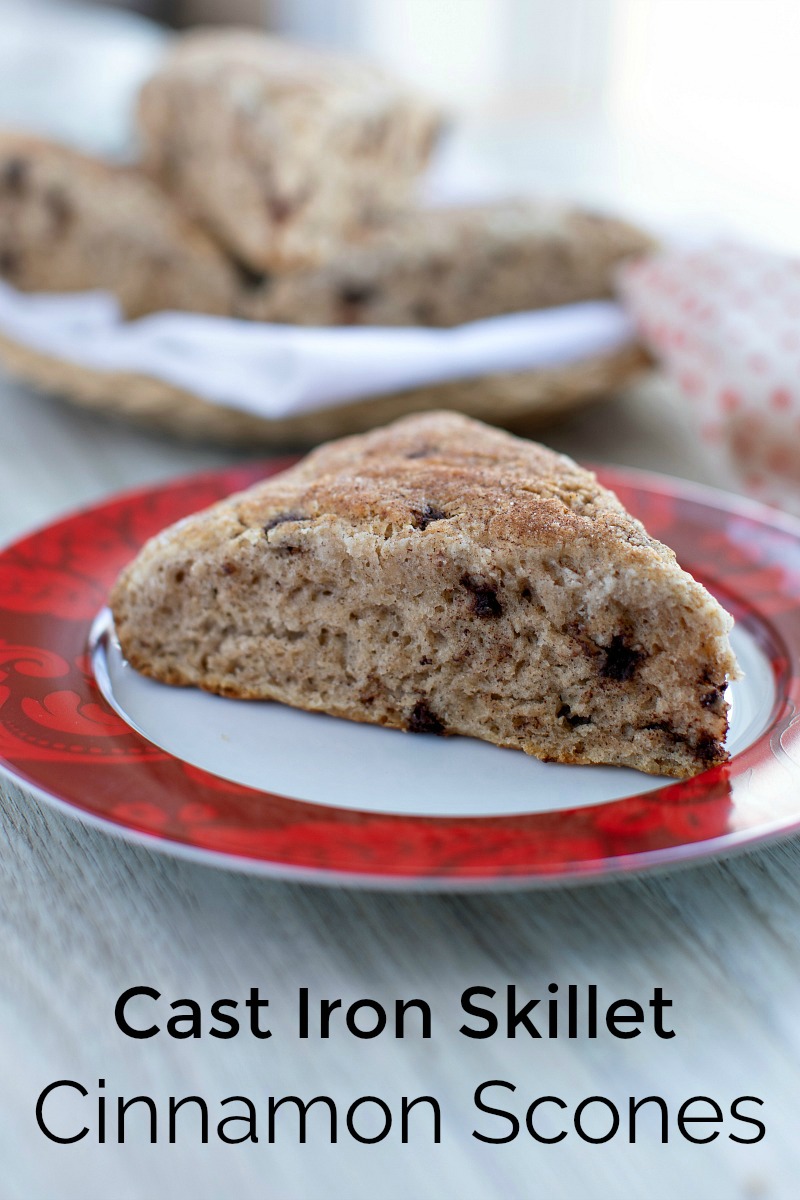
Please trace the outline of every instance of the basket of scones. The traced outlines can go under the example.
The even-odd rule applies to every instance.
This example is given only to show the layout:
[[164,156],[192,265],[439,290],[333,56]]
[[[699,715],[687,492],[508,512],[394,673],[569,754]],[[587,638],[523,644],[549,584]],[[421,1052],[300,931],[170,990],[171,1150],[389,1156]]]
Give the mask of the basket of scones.
[[651,249],[651,238],[623,220],[551,203],[518,198],[475,205],[425,207],[415,197],[444,123],[436,106],[371,65],[250,31],[195,30],[176,39],[140,92],[137,111],[140,161],[122,166],[19,131],[0,132],[0,361],[19,378],[74,402],[189,437],[225,442],[302,443],[355,432],[412,412],[444,407],[518,429],[617,388],[648,362],[626,317],[612,299],[616,269]]

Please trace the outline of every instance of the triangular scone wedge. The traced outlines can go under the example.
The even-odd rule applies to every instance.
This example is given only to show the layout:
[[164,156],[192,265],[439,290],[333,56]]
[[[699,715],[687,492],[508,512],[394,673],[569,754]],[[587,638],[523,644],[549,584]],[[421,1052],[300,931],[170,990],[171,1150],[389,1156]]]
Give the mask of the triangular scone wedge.
[[650,538],[613,495],[567,457],[455,414],[430,413],[321,447],[293,468],[179,523],[149,542],[116,583],[111,603],[122,650],[134,668],[168,684],[195,685],[231,697],[274,699],[296,707],[417,732],[466,734],[559,762],[617,764],[681,778],[726,760],[726,681],[738,674],[728,635],[733,621],[704,588],[678,566],[672,551]]

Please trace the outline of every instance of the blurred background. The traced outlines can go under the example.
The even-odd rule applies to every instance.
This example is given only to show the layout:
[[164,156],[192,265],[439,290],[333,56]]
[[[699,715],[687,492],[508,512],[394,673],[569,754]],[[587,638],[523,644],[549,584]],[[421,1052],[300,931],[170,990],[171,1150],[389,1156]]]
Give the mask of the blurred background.
[[[691,261],[675,285],[654,274],[623,302],[658,370],[574,417],[570,427],[547,425],[546,436],[575,457],[624,460],[745,491],[800,513],[800,424],[800,363],[796,356],[800,281],[792,256],[800,255],[800,170],[795,157],[795,115],[800,109],[800,2],[793,0],[387,0],[0,0],[0,125],[33,129],[103,156],[134,161],[139,157],[132,120],[137,92],[179,30],[205,24],[241,24],[372,59],[434,97],[449,115],[448,130],[420,184],[422,201],[456,203],[524,193],[627,218],[661,239],[668,258],[722,243],[722,268],[732,272],[718,304],[677,294],[720,271],[717,262],[703,275]],[[702,331],[685,306],[690,302],[715,314]],[[755,249],[745,263],[736,249],[737,242]]]
[[169,29],[213,22],[247,24],[358,52],[376,59],[435,94],[460,118],[426,186],[443,198],[525,188],[614,207],[661,226],[734,231],[782,249],[800,250],[800,172],[794,151],[796,114],[800,107],[800,4],[795,0],[558,0],[279,0],[138,0],[74,5],[66,0],[0,0],[0,122],[33,126],[94,149],[123,155],[130,150],[129,98],[162,49]]

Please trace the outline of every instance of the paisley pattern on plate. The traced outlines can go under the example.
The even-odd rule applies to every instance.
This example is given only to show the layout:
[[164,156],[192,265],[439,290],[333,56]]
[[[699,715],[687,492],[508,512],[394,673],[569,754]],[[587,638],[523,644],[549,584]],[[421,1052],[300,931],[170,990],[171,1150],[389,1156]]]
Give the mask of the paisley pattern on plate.
[[420,887],[491,887],[604,876],[708,856],[800,828],[800,523],[769,509],[677,481],[608,468],[598,474],[653,534],[674,548],[682,565],[709,586],[758,641],[771,663],[778,698],[765,732],[726,765],[648,793],[580,809],[515,816],[451,818],[371,813],[310,803],[234,784],[183,762],[136,733],[108,706],[93,676],[88,653],[89,629],[117,574],[147,538],[171,522],[287,466],[287,460],[238,467],[124,495],[67,518],[21,540],[0,554],[0,768],[39,796],[125,836],[236,868],[315,881]]

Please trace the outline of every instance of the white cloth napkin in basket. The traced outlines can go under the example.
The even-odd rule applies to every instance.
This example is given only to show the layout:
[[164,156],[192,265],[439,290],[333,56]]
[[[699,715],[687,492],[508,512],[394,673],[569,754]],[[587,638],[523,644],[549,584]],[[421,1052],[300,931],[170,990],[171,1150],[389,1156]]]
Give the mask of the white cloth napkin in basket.
[[614,352],[634,340],[633,323],[615,301],[595,301],[492,318],[449,329],[348,327],[320,328],[262,324],[215,316],[171,312],[125,321],[113,296],[102,292],[61,295],[26,295],[0,283],[0,333],[40,352],[97,370],[140,373],[180,387],[216,404],[275,419],[336,405],[349,400],[488,373],[555,367]]

